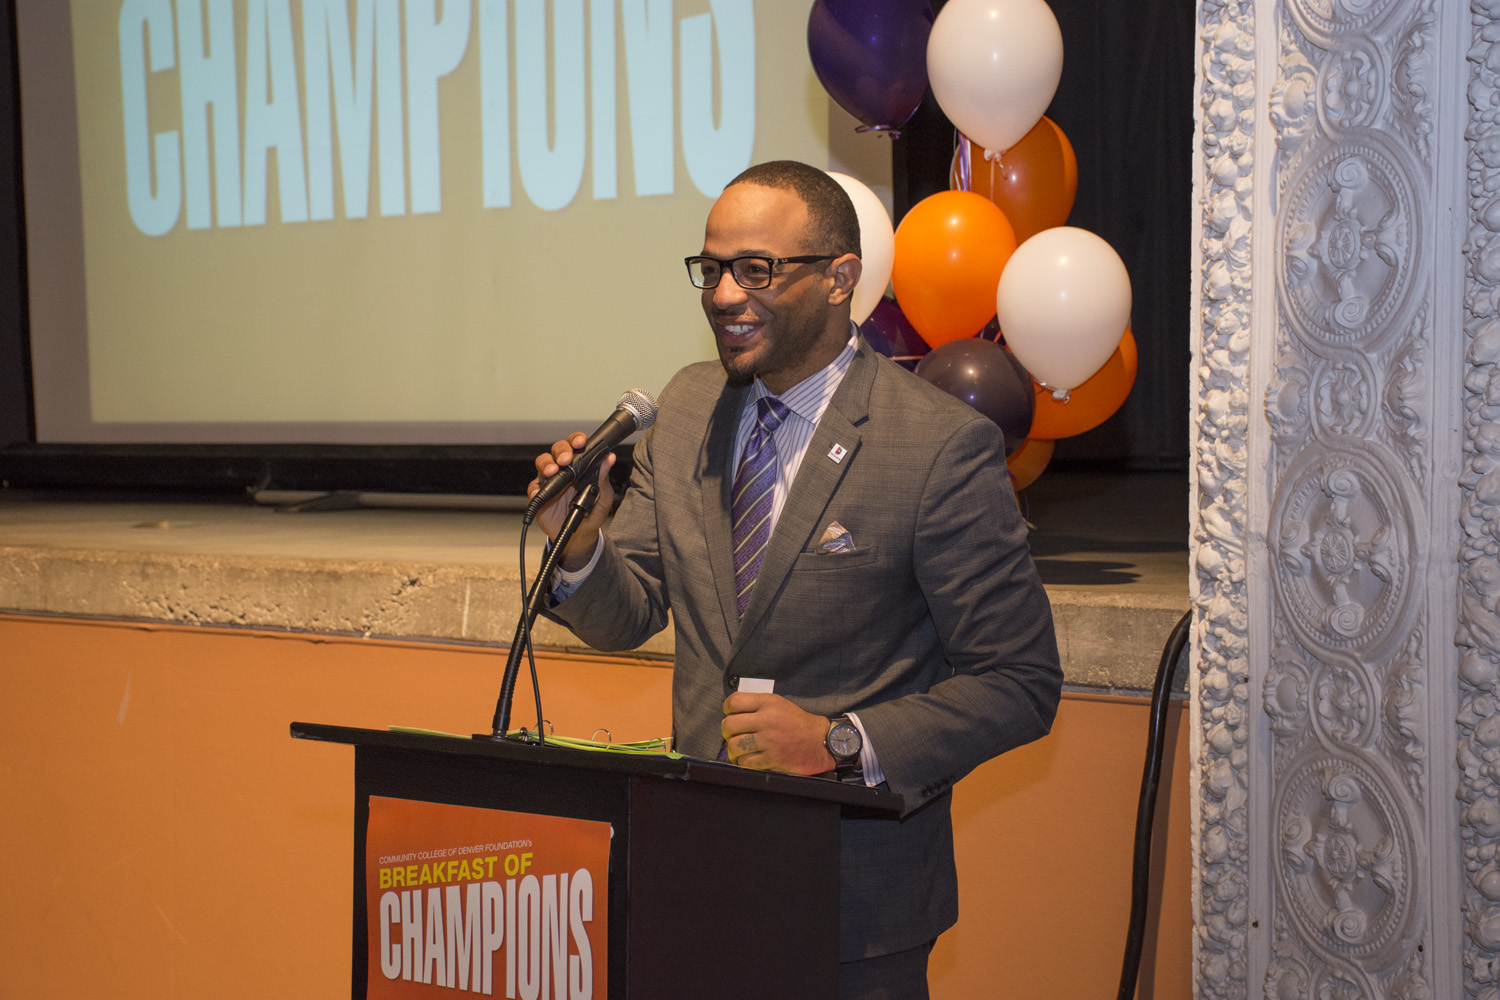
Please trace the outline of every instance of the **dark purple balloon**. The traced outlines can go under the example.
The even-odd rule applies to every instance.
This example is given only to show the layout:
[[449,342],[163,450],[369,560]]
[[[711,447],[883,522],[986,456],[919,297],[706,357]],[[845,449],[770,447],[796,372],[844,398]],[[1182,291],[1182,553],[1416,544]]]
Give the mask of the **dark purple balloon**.
[[947,342],[929,352],[916,367],[916,374],[935,386],[964,401],[998,425],[1003,431],[1008,454],[1025,441],[1030,431],[1035,409],[1035,401],[1031,378],[1014,356],[992,341],[970,338]]
[[890,298],[881,298],[871,314],[860,327],[860,331],[876,352],[895,360],[910,370],[914,369],[919,360],[929,352],[930,348],[904,315],[899,306]]
[[895,136],[919,105],[927,89],[926,48],[934,15],[928,0],[815,0],[810,12],[807,38],[812,65],[822,85],[838,104],[863,123],[859,131],[878,130]]

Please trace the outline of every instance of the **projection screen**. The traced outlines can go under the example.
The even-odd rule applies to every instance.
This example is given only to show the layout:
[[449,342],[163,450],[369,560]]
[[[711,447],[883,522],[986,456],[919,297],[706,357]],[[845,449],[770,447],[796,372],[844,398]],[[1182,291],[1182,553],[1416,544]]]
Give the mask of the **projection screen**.
[[726,181],[750,163],[786,156],[854,174],[889,199],[890,148],[831,106],[808,65],[805,0],[17,0],[33,378],[38,442],[477,444],[541,442],[600,421],[626,387],[657,391],[681,365],[713,356],[712,341],[680,258],[701,248],[703,217]]

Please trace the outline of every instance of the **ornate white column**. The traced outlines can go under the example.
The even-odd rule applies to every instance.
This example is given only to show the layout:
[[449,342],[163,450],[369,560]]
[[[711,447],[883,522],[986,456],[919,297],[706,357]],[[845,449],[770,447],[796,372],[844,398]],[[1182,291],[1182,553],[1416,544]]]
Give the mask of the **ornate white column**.
[[1492,693],[1500,660],[1500,470],[1500,374],[1500,253],[1500,200],[1489,200],[1500,188],[1500,0],[1203,0],[1200,4],[1195,329],[1193,528],[1196,995],[1203,998],[1497,1000],[1495,961],[1500,944],[1500,875],[1493,858],[1500,827],[1500,707]]

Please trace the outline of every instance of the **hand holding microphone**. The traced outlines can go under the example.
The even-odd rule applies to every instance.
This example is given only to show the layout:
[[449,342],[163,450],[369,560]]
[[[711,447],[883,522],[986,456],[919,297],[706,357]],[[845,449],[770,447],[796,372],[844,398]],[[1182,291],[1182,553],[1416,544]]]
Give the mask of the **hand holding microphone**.
[[[569,544],[568,553],[581,552],[580,566],[592,553],[596,538],[612,506],[613,494],[606,475],[614,460],[611,450],[632,433],[648,428],[655,421],[657,405],[650,393],[633,388],[621,397],[614,413],[591,435],[585,438],[582,432],[576,432],[536,458],[537,479],[528,486],[529,503],[524,519],[528,523],[540,514],[539,524],[550,538],[555,538],[567,506],[574,494],[574,484],[598,468],[600,475],[600,501]],[[569,560],[565,554],[563,566],[571,568]]]

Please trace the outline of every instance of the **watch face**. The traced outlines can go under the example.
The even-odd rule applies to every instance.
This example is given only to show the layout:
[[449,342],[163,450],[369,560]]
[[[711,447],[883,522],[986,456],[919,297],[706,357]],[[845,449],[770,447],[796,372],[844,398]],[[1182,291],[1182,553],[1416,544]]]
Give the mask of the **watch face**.
[[828,735],[827,744],[830,751],[836,758],[847,758],[859,754],[862,742],[858,730],[849,724],[841,724],[832,728]]

